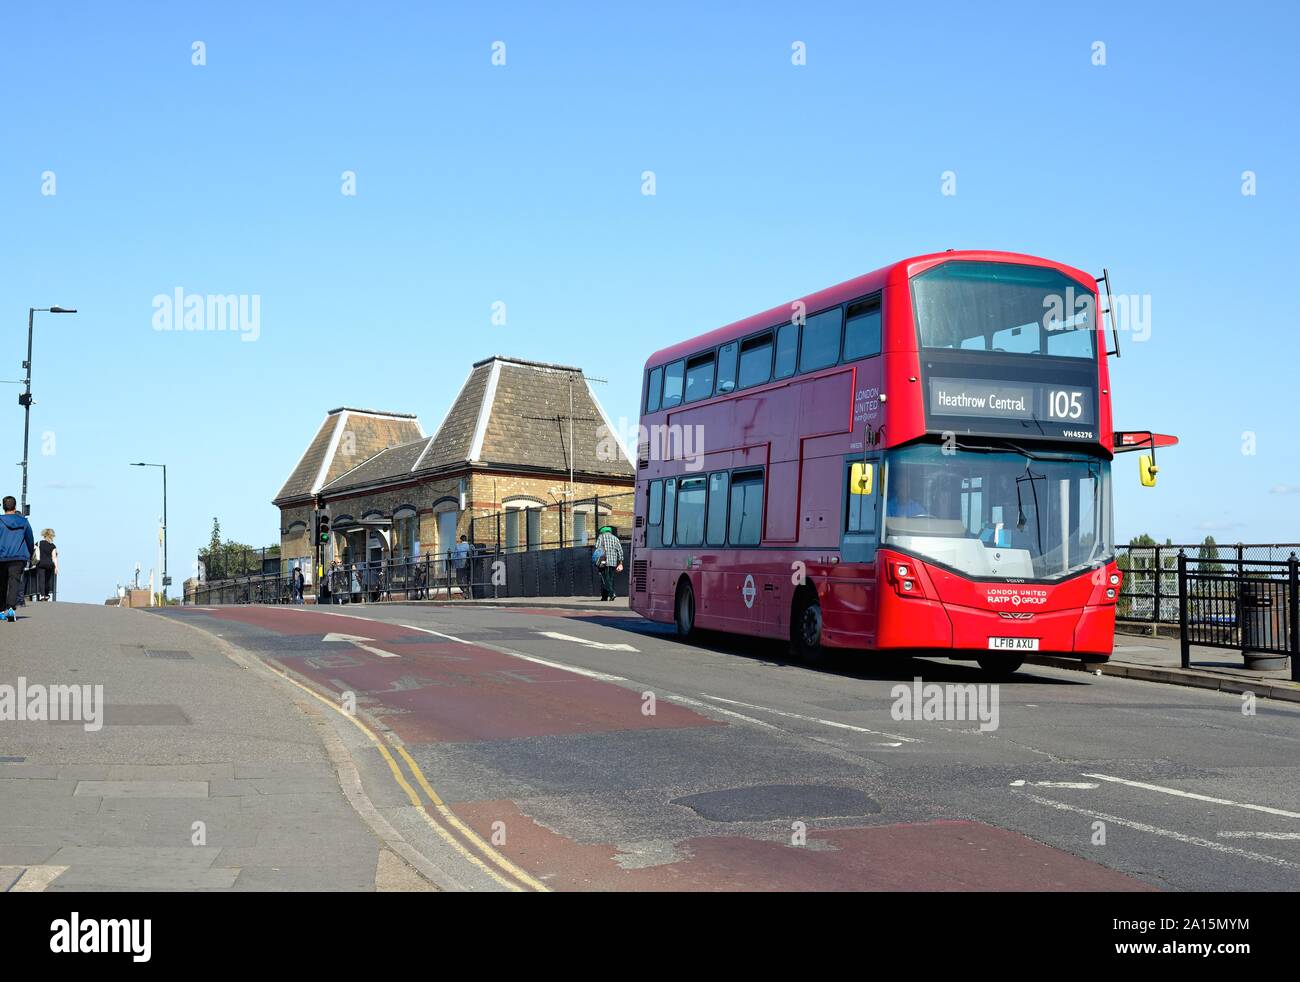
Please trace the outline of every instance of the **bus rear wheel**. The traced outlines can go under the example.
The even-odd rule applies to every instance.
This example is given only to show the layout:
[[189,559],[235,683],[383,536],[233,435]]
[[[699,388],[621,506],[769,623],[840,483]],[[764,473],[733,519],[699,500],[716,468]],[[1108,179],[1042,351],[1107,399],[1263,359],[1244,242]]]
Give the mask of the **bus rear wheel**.
[[693,590],[689,581],[683,581],[678,587],[675,603],[675,620],[677,636],[684,640],[693,637],[695,633],[695,600]]
[[1005,679],[1010,677],[1023,665],[1023,658],[1012,655],[985,655],[977,658],[977,663],[987,676],[997,679]]
[[792,656],[808,664],[821,664],[826,656],[822,641],[823,620],[820,603],[815,593],[805,591],[796,599],[791,624],[790,650]]

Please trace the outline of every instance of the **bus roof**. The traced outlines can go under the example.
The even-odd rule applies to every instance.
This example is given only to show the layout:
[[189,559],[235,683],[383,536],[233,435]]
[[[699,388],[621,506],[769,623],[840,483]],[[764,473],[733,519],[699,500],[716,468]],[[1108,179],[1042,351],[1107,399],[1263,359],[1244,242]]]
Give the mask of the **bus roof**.
[[706,333],[659,350],[650,356],[646,363],[647,369],[684,357],[783,322],[790,318],[793,303],[802,300],[808,314],[877,292],[896,275],[911,277],[938,263],[955,260],[1020,263],[1054,268],[1079,281],[1088,289],[1095,289],[1095,277],[1079,269],[1040,257],[1011,252],[976,250],[948,250],[904,259],[863,275],[734,322]]

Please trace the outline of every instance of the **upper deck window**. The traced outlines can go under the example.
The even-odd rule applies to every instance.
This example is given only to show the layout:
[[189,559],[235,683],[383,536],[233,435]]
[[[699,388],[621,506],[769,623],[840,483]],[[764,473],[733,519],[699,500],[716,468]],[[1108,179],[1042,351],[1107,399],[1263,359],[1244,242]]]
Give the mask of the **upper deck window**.
[[798,325],[794,323],[787,323],[779,328],[777,338],[774,378],[781,379],[793,375],[795,371],[798,346]]
[[854,304],[849,307],[844,336],[844,347],[843,360],[847,362],[880,354],[881,348],[881,309],[879,300],[875,299]]
[[721,395],[733,391],[736,386],[737,358],[739,342],[732,342],[719,347],[716,392]]
[[922,348],[955,349],[1094,359],[1096,355],[1095,295],[1090,288],[1053,269],[1019,264],[954,260],[941,264],[911,279],[915,318]]
[[665,367],[663,392],[661,408],[667,409],[677,406],[682,402],[683,390],[684,362],[679,360]]
[[657,411],[660,406],[663,370],[660,366],[650,371],[649,375],[645,411],[649,413]]
[[711,397],[713,393],[715,365],[715,358],[713,350],[703,354],[694,356],[686,362],[686,372],[685,402],[692,402]]
[[739,387],[743,388],[764,384],[771,379],[772,367],[773,334],[769,331],[758,336],[745,340],[742,345],[740,357]]
[[841,308],[837,307],[806,318],[803,333],[803,344],[800,360],[800,371],[805,372],[817,370],[835,364],[839,358],[841,343]]

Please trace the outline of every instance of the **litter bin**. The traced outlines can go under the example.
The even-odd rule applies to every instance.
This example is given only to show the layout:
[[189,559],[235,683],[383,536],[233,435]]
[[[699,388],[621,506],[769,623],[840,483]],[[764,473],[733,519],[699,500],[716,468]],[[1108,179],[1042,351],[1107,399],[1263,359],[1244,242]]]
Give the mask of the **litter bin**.
[[1278,589],[1282,585],[1274,581],[1258,579],[1243,579],[1241,583],[1241,608],[1242,612],[1241,639],[1245,668],[1262,671],[1282,669],[1286,667],[1286,643],[1287,635],[1283,605],[1276,604]]

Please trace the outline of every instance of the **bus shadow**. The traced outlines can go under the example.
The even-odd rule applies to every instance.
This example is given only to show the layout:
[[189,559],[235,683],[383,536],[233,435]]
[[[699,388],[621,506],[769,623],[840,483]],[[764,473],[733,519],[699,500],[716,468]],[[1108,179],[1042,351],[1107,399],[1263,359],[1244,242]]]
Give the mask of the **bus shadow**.
[[[700,630],[685,645],[716,653],[732,656],[775,667],[790,668],[865,681],[897,681],[910,682],[919,677],[928,682],[978,683],[994,681],[1040,685],[1069,686],[1088,685],[1086,680],[1036,673],[1041,666],[1027,664],[1008,678],[992,679],[974,661],[953,661],[938,655],[909,655],[863,651],[828,650],[823,661],[810,665],[790,656],[786,642]],[[673,626],[631,618],[597,616],[583,619],[588,623],[594,623],[626,634],[680,642]]]

